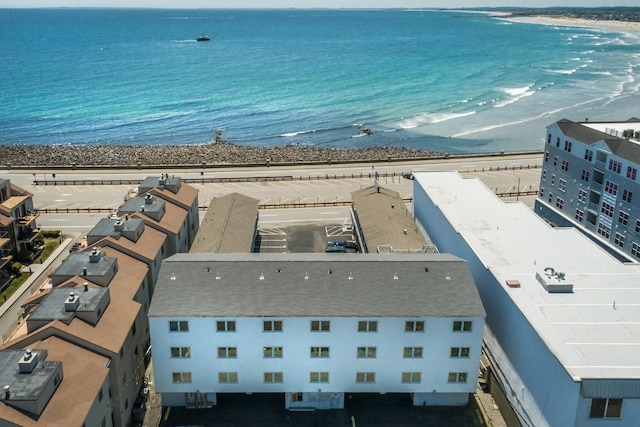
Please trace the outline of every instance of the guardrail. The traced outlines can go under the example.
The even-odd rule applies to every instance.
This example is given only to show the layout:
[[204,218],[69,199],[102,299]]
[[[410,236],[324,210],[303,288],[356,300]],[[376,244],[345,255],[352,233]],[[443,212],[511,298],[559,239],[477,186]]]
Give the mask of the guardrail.
[[[211,183],[265,182],[290,181],[296,180],[301,181],[340,179],[356,179],[389,178],[402,177],[411,171],[395,172],[377,172],[342,174],[322,174],[302,176],[295,177],[291,175],[265,176],[227,177],[217,177],[183,178],[182,181],[186,183],[204,184]],[[138,185],[143,181],[140,179],[111,179],[99,180],[95,179],[79,180],[54,179],[48,180],[46,179],[42,180],[34,179],[33,185],[48,186],[63,185],[63,186],[86,185],[96,186],[97,185]],[[512,170],[535,169],[541,168],[541,165],[528,165],[487,167],[463,170],[458,171],[461,173],[471,173],[501,171]]]
[[[350,206],[353,202],[349,201],[327,201],[305,202],[278,203],[266,204],[260,204],[258,209],[266,209],[308,208],[346,206]],[[41,214],[72,214],[76,213],[80,214],[87,213],[111,213],[118,208],[107,208],[103,207],[99,208],[90,207],[78,208],[42,208],[37,211]],[[538,190],[533,190],[519,191],[495,192],[497,196],[502,198],[513,197],[532,196],[538,194]],[[414,198],[411,197],[402,199],[404,203],[412,203]],[[200,206],[198,210],[206,211],[209,206]]]

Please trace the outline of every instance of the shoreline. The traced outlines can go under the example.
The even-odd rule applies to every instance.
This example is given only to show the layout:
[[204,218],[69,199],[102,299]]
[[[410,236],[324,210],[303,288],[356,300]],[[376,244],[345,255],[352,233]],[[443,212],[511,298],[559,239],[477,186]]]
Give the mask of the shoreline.
[[0,146],[0,168],[13,169],[69,169],[73,170],[102,169],[160,169],[168,167],[190,169],[196,168],[201,169],[311,165],[318,165],[399,162],[446,159],[458,157],[484,156],[488,157],[532,153],[528,152],[469,154],[455,154],[396,147],[380,147],[336,149],[289,145],[270,147],[248,147],[235,145],[227,142],[212,142],[204,145],[140,146],[62,146],[24,145]]
[[640,33],[640,22],[631,21],[608,20],[579,18],[564,16],[553,16],[545,15],[523,16],[512,15],[510,16],[495,16],[495,18],[511,22],[526,23],[542,25],[580,27],[592,28],[611,31],[627,33]]

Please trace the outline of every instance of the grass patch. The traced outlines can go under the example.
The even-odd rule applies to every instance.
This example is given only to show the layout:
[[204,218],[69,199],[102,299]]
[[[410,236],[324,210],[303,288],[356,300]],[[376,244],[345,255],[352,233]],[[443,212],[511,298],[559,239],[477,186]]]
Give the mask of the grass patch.
[[[10,298],[31,275],[29,272],[25,272],[11,281],[8,287],[3,290],[0,294],[0,305]],[[37,263],[42,263],[57,249],[60,244],[60,239],[57,237],[53,238],[45,237],[44,242],[45,246],[40,255],[35,261]]]

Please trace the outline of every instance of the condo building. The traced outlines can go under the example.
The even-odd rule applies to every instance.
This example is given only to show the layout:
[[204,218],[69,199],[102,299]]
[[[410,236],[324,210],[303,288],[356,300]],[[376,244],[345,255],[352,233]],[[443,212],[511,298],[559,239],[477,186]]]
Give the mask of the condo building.
[[640,119],[633,118],[624,122],[574,122],[564,119],[548,126],[538,197],[535,203],[535,212],[554,225],[576,227],[598,242],[608,247],[611,252],[636,261],[640,259],[640,177]]
[[466,262],[454,256],[443,254],[410,254],[401,256],[388,254],[244,254],[191,253],[174,255],[163,262],[149,314],[149,323],[154,354],[155,389],[162,394],[163,404],[172,406],[205,407],[215,405],[219,393],[281,393],[285,408],[343,408],[348,393],[406,393],[416,405],[464,405],[476,388],[485,314]]
[[[502,407],[508,426],[565,427],[628,426],[637,425],[640,415],[640,310],[639,268],[637,263],[622,262],[575,228],[551,226],[522,203],[502,201],[478,179],[463,178],[456,172],[414,172],[414,210],[416,220],[441,250],[467,260],[487,313],[484,346],[491,368],[503,392],[491,391],[496,397],[499,393],[507,405]],[[593,168],[607,170],[602,163],[595,164],[597,156],[594,151]],[[555,141],[552,137],[551,163],[555,155]],[[569,172],[582,163],[570,162]],[[611,181],[603,176],[603,185]]]

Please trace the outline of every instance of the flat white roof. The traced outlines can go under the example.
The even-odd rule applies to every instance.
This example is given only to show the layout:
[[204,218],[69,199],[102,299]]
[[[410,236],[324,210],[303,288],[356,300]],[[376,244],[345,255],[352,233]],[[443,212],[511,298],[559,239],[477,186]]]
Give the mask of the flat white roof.
[[[416,184],[421,186],[448,220],[492,273],[552,352],[576,381],[582,378],[640,378],[640,266],[636,264],[622,264],[577,230],[570,228],[552,228],[524,204],[517,202],[504,202],[495,196],[480,180],[462,177],[456,172],[414,172]],[[548,293],[536,279],[536,273],[543,271],[546,266],[566,273],[566,281],[573,284],[573,293]],[[510,279],[521,282],[521,288],[509,288],[505,282]]]

